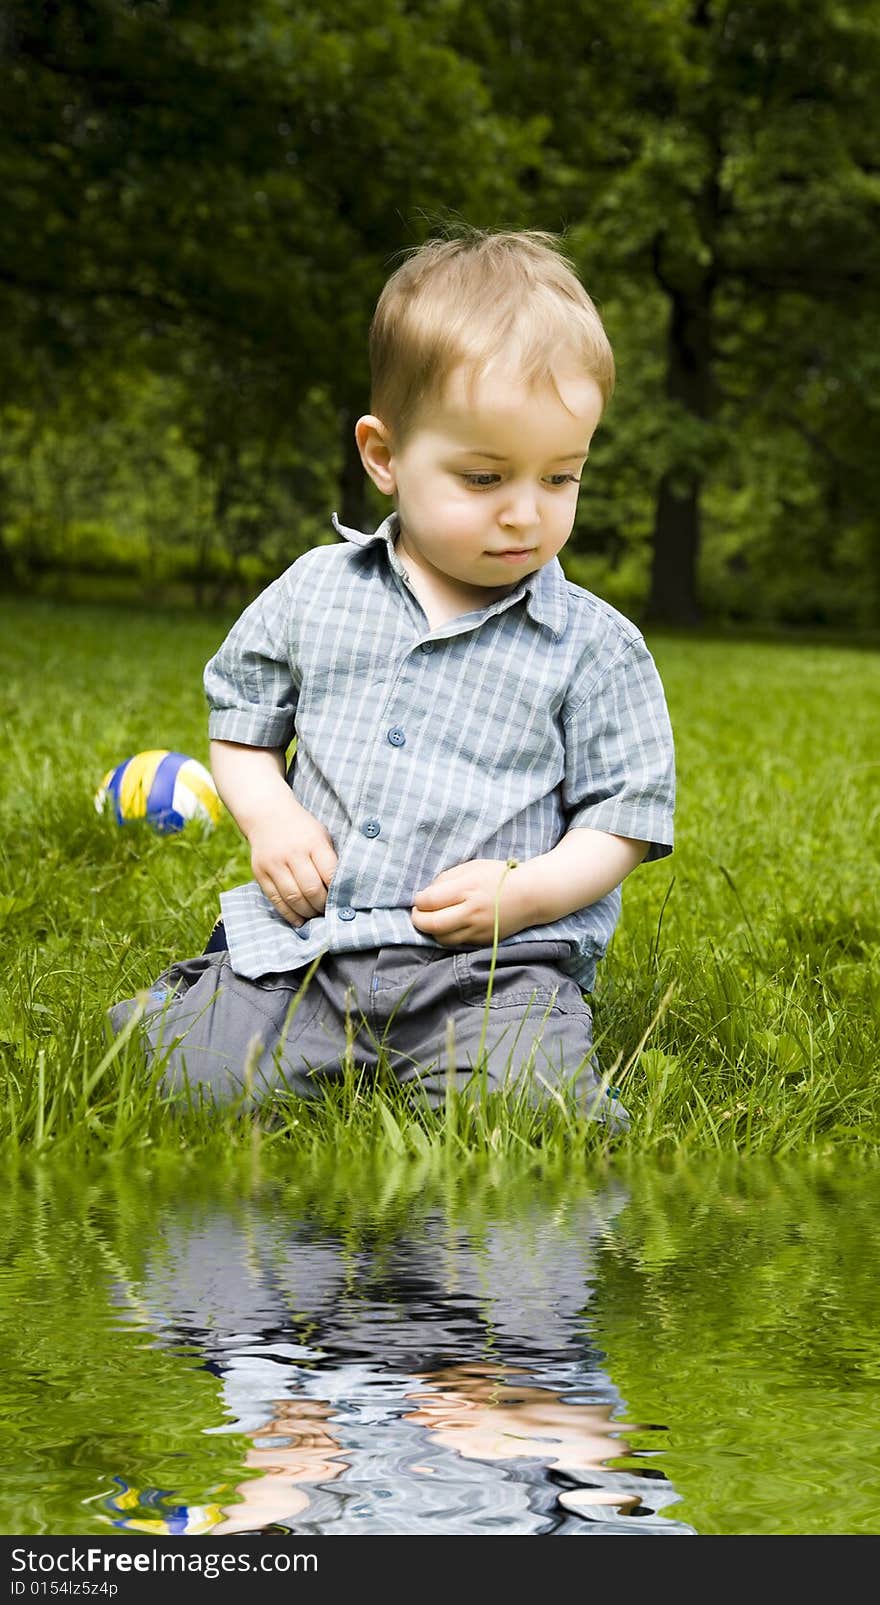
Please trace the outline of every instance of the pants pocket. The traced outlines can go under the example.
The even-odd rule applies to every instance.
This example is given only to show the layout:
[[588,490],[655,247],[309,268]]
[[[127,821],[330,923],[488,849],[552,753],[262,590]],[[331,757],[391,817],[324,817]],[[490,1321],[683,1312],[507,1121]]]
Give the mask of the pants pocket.
[[491,947],[461,952],[456,956],[455,973],[459,994],[464,1003],[485,1009],[491,975],[492,987],[489,1009],[530,1007],[534,1010],[591,1015],[591,1011],[576,982],[556,967],[559,961],[569,955],[568,943],[547,942],[517,944],[497,950],[493,972]]

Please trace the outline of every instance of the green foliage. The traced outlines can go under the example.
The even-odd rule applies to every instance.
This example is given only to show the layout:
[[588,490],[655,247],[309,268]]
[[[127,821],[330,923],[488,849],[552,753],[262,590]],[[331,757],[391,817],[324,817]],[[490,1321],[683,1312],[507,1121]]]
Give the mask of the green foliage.
[[325,531],[333,506],[355,524],[373,509],[353,447],[353,422],[368,404],[367,329],[376,295],[401,250],[452,221],[558,230],[606,319],[618,357],[619,390],[596,442],[570,555],[598,588],[639,616],[652,607],[684,620],[694,585],[709,617],[875,628],[880,616],[880,543],[877,536],[878,181],[874,109],[880,66],[880,18],[875,7],[826,0],[712,4],[705,0],[634,0],[612,9],[593,0],[556,0],[531,10],[518,0],[453,0],[420,9],[397,0],[320,4],[265,0],[244,9],[225,0],[172,0],[161,6],[98,0],[39,7],[11,0],[0,31],[5,90],[0,142],[0,301],[5,409],[0,420],[0,556],[6,576],[24,588],[86,589],[114,575],[115,595],[186,582],[202,605],[223,590],[242,595]]
[[49,414],[9,407],[0,441],[0,479],[5,480],[8,519],[5,538],[10,574],[20,588],[67,596],[78,581],[89,594],[107,595],[114,578],[119,595],[208,599],[237,595],[243,598],[274,577],[307,548],[334,537],[326,508],[332,506],[337,438],[335,415],[326,395],[314,389],[305,397],[300,429],[270,449],[269,442],[238,435],[232,426],[215,436],[205,435],[202,415],[183,381],[142,372],[97,395],[97,377],[92,388],[93,415],[87,434],[81,431],[80,394],[63,389]]

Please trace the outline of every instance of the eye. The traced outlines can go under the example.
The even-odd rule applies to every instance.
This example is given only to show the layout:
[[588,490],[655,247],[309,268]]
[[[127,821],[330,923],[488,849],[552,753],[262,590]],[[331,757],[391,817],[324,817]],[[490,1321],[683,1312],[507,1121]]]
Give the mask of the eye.
[[[467,472],[462,475],[463,481],[472,488],[481,489],[493,488],[500,479],[500,475],[489,473]],[[580,478],[572,474],[547,475],[547,482],[554,488],[560,488],[567,483],[580,484]]]

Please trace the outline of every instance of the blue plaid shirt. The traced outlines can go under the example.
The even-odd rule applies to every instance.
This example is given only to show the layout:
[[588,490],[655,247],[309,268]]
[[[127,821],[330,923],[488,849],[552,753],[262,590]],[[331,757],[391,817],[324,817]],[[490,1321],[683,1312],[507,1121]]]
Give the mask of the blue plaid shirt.
[[[552,850],[571,828],[583,826],[650,842],[647,859],[668,855],[673,843],[674,764],[672,736],[660,678],[639,631],[612,607],[567,579],[555,558],[498,600],[431,629],[395,549],[399,518],[393,512],[371,536],[332,521],[341,541],[309,550],[246,609],[204,671],[211,738],[284,750],[297,738],[289,779],[295,798],[327,828],[339,859],[323,915],[296,929],[280,917],[255,881],[222,894],[221,905],[233,969],[245,978],[305,967],[322,951],[338,952],[407,944],[441,946],[410,922],[414,895],[445,869],[476,858],[525,860]],[[559,966],[589,991],[620,914],[619,887],[587,908],[505,938],[505,945],[534,939],[568,940],[570,957]]]

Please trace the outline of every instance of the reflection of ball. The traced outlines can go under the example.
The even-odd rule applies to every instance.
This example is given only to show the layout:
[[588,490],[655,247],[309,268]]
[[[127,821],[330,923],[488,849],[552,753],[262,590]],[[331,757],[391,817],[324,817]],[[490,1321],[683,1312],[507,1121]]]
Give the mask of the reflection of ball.
[[118,765],[105,776],[95,797],[95,807],[100,813],[112,806],[118,825],[145,819],[157,830],[164,833],[181,830],[189,820],[198,819],[210,827],[216,824],[220,816],[221,804],[211,775],[200,762],[181,753],[163,749],[141,752],[130,757]]
[[217,1504],[201,1506],[169,1503],[174,1496],[170,1491],[156,1488],[147,1488],[142,1491],[128,1485],[120,1476],[113,1476],[112,1480],[119,1488],[119,1493],[107,1496],[103,1501],[105,1508],[113,1514],[113,1527],[140,1532],[173,1535],[210,1532],[224,1517],[224,1510]]

